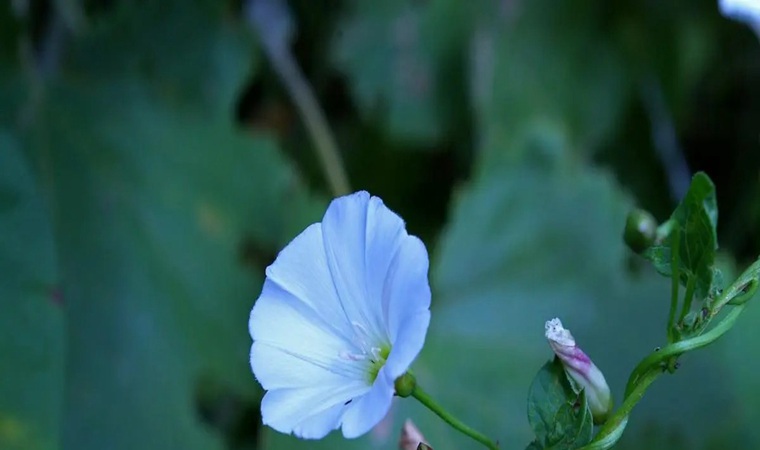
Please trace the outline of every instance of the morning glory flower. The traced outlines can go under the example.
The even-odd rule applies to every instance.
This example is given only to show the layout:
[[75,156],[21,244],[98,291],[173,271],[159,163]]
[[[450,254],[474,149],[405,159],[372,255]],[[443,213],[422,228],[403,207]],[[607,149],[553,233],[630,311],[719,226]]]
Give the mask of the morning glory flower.
[[560,320],[556,318],[546,322],[545,327],[545,335],[552,349],[563,365],[565,371],[575,384],[584,389],[594,422],[598,424],[605,422],[612,410],[613,402],[610,390],[602,373],[586,354],[577,346],[574,338],[568,329],[564,328]]
[[756,32],[760,32],[760,0],[719,0],[719,6],[720,10],[723,15],[732,19],[744,22],[753,28]]
[[422,348],[430,319],[430,290],[428,282],[428,257],[424,244],[417,238],[408,234],[402,219],[383,204],[382,200],[364,191],[332,200],[321,222],[310,225],[281,251],[272,265],[267,268],[263,289],[251,312],[248,328],[253,340],[250,358],[253,372],[266,392],[261,404],[262,422],[283,433],[291,433],[304,439],[317,439],[340,427],[345,438],[355,438],[367,432],[385,416],[390,407],[396,379],[405,373]]

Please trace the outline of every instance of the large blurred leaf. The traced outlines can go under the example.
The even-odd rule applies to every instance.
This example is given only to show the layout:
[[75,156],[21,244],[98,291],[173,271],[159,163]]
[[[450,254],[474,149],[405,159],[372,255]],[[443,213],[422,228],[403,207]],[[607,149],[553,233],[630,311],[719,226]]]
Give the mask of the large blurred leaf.
[[[51,198],[69,323],[63,446],[72,449],[222,449],[225,436],[202,422],[199,401],[215,388],[254,404],[259,393],[248,364],[250,341],[247,331],[247,317],[258,290],[264,268],[279,248],[313,218],[312,202],[270,139],[249,137],[235,129],[233,100],[249,72],[251,44],[222,19],[220,8],[207,8],[207,3],[153,2],[119,7],[112,35],[102,35],[99,30],[71,44],[75,62],[64,67],[62,81],[49,86],[36,114],[28,142]],[[136,27],[135,31],[118,35],[122,23]],[[255,277],[246,272],[243,262],[253,262]],[[253,417],[246,428],[255,430],[259,423]],[[171,43],[178,45],[176,49],[154,47]],[[122,73],[115,69],[121,63],[128,68]]]
[[365,117],[377,119],[387,127],[392,135],[405,139],[428,143],[441,137],[456,117],[461,117],[462,104],[456,94],[463,71],[464,58],[463,51],[467,43],[467,32],[471,27],[471,8],[456,0],[436,0],[420,3],[394,0],[385,2],[362,1],[353,3],[350,12],[340,25],[334,41],[333,51],[336,67],[348,75],[351,88]]
[[[543,321],[558,315],[572,330],[578,342],[604,372],[615,393],[620,393],[629,373],[637,361],[665,339],[664,318],[667,312],[668,285],[651,271],[645,270],[636,276],[626,273],[626,253],[620,236],[628,203],[608,178],[592,170],[570,166],[558,171],[519,168],[494,170],[479,179],[461,200],[441,251],[435,276],[439,304],[446,303],[434,316],[426,358],[431,355],[433,342],[438,353],[435,374],[446,374],[436,394],[449,397],[452,404],[458,401],[471,420],[507,441],[529,442],[521,417],[525,392],[519,386],[528,386],[533,372],[546,357],[547,348],[540,329]],[[730,399],[731,385],[721,381],[722,367],[707,351],[688,359],[677,374],[658,383],[644,400],[632,418],[621,446],[639,446],[644,427],[658,426],[666,435],[648,432],[650,449],[669,445],[670,433],[685,441],[687,449],[720,431],[724,423],[705,411],[733,406],[740,398]],[[472,381],[468,385],[481,387],[472,399],[452,395],[451,374],[460,373]],[[456,350],[467,359],[451,357]]]
[[0,410],[0,448],[11,450],[50,450],[58,448],[59,425],[63,390],[63,315],[55,284],[57,276],[50,222],[30,171],[14,141],[0,130]]
[[611,44],[605,28],[605,7],[602,2],[568,2],[539,1],[503,2],[483,20],[472,46],[471,84],[476,118],[481,129],[481,142],[486,152],[499,154],[508,159],[522,156],[522,152],[532,149],[526,142],[562,134],[576,150],[585,153],[591,152],[613,131],[628,91],[628,84],[620,57]]

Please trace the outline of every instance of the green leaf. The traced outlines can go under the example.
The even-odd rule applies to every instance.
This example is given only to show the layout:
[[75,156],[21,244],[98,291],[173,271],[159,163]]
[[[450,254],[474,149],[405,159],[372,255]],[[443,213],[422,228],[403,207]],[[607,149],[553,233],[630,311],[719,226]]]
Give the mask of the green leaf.
[[379,120],[394,137],[427,144],[441,138],[461,115],[461,104],[466,100],[452,92],[452,87],[459,88],[464,93],[463,79],[454,68],[460,63],[467,39],[466,34],[470,29],[473,9],[461,1],[437,0],[423,4],[394,0],[383,2],[356,2],[351,4],[350,14],[344,17],[332,46],[333,59],[336,67],[347,74],[353,94],[365,117]]
[[53,450],[59,448],[59,439],[64,376],[64,326],[62,305],[57,289],[58,275],[50,220],[32,174],[15,141],[0,129],[0,275],[0,375],[0,448],[10,450]]
[[[717,240],[717,217],[718,213],[713,183],[706,174],[700,172],[693,177],[689,190],[672,215],[670,219],[679,230],[679,272],[681,276],[681,283],[685,285],[688,279],[692,277],[696,278],[695,293],[698,298],[702,299],[708,296],[714,283],[714,270],[715,254],[718,247]],[[659,245],[655,245],[644,252],[644,256],[651,261],[659,272],[666,276],[671,276],[672,270],[671,266],[672,244],[673,235],[672,233]]]
[[550,0],[535,0],[518,6],[501,4],[491,10],[486,9],[477,34],[473,36],[472,45],[471,90],[482,150],[488,155],[489,166],[498,161],[511,162],[525,158],[539,160],[570,156],[566,146],[581,154],[593,153],[612,132],[625,106],[630,84],[624,69],[624,62],[605,30],[605,23],[610,18],[593,2],[556,3]]
[[[37,104],[27,140],[51,204],[62,271],[62,286],[68,322],[65,402],[62,408],[62,447],[76,449],[186,449],[222,450],[232,438],[224,423],[204,422],[205,413],[229,398],[225,412],[233,414],[231,426],[245,430],[251,446],[260,423],[245,412],[257,409],[260,392],[249,366],[250,339],[246,324],[266,267],[279,249],[323,211],[324,202],[312,200],[270,137],[247,135],[234,124],[235,98],[247,76],[252,47],[237,35],[234,23],[222,17],[223,9],[201,2],[149,2],[150,6],[118,4],[112,20],[70,43],[74,61],[66,61],[60,79],[46,87]],[[185,27],[194,29],[171,43],[165,36]]]
[[[222,449],[222,438],[203,425],[195,410],[200,408],[199,396],[209,384],[219,385],[247,402],[255,403],[258,389],[248,364],[250,340],[245,325],[266,265],[297,228],[303,228],[303,207],[291,208],[309,202],[293,174],[268,139],[249,139],[217,119],[197,113],[185,114],[154,101],[140,85],[111,81],[107,86],[72,87],[50,92],[45,119],[37,124],[35,149],[43,159],[41,166],[54,168],[50,176],[61,258],[67,269],[64,286],[70,321],[64,444],[77,449],[101,448],[104,441],[113,449],[145,448]],[[247,271],[241,258],[246,247],[253,247],[253,275]]]
[[561,362],[555,358],[543,366],[536,375],[530,388],[528,402],[528,420],[542,448],[571,449],[581,447],[592,440],[593,426],[591,415],[584,392],[576,393],[569,381]]

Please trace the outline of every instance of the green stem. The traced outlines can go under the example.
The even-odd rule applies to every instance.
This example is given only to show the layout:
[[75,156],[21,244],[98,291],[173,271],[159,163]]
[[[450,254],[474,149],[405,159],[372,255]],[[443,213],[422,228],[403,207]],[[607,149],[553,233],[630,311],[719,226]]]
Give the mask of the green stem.
[[662,373],[670,359],[689,351],[706,346],[719,338],[733,326],[746,305],[738,305],[731,310],[718,324],[704,334],[669,345],[649,355],[640,362],[630,376],[625,392],[625,400],[621,406],[597,433],[592,442],[585,446],[580,450],[605,450],[611,448],[620,438],[626,426],[631,411],[641,399],[648,388]]
[[339,196],[344,195],[350,192],[349,184],[335,140],[330,130],[328,123],[310,86],[292,55],[288,53],[272,59],[275,67],[296,105],[315,144],[318,156],[321,162],[328,183],[334,195]]
[[623,403],[600,430],[594,438],[592,442],[581,448],[581,450],[605,450],[611,448],[620,438],[627,424],[629,416],[636,405],[641,399],[648,388],[664,371],[658,367],[654,367],[649,370],[639,381],[631,392],[626,397]]
[[631,392],[639,380],[650,368],[661,364],[670,358],[698,348],[703,347],[715,341],[732,327],[738,318],[745,306],[746,305],[740,305],[732,308],[730,312],[716,325],[707,332],[701,335],[665,346],[660,350],[649,355],[640,362],[631,374],[626,389],[626,393]]
[[677,227],[672,230],[673,242],[671,248],[671,301],[668,319],[667,330],[668,343],[672,343],[676,340],[674,331],[675,317],[678,305],[679,290],[680,280],[679,281],[680,273],[679,248],[680,244],[680,235],[679,230]]
[[260,0],[246,3],[246,14],[251,24],[258,34],[263,48],[276,72],[286,87],[299,112],[314,143],[329,186],[335,196],[345,195],[350,192],[349,184],[336,143],[324,114],[312,89],[290,49],[290,41],[292,36],[293,24],[289,8],[281,2]]
[[479,442],[491,450],[498,450],[498,445],[491,441],[488,437],[465,424],[445,410],[433,400],[431,396],[425,392],[417,385],[412,393],[413,397],[451,426],[462,433]]

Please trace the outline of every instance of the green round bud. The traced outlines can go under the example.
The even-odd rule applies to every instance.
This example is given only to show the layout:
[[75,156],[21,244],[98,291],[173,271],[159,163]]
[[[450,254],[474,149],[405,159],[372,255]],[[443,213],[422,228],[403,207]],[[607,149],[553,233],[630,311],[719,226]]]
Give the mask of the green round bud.
[[649,212],[639,209],[635,209],[630,212],[627,218],[623,237],[626,244],[630,249],[636,253],[640,253],[652,246],[656,238],[657,228],[658,224],[654,218]]
[[401,376],[396,379],[394,384],[396,393],[398,396],[403,398],[408,397],[412,394],[416,386],[416,379],[411,373],[407,372]]

